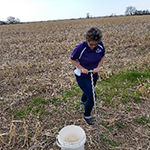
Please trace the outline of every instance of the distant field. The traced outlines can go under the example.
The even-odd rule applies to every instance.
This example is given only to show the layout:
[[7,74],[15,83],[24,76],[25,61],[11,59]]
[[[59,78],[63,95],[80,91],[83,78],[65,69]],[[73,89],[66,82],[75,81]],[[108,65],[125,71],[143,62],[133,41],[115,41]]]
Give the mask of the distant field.
[[[101,78],[106,79],[113,75],[115,76],[128,70],[136,70],[137,71],[142,69],[142,73],[150,67],[150,15],[145,16],[138,16],[99,18],[43,22],[0,26],[0,112],[1,116],[0,121],[0,149],[9,149],[9,148],[21,150],[26,149],[34,149],[38,146],[38,149],[48,149],[55,150],[58,148],[55,144],[55,138],[60,128],[61,128],[65,125],[73,123],[80,125],[80,120],[83,128],[87,127],[81,122],[82,115],[80,114],[68,116],[77,111],[79,108],[78,104],[81,92],[80,90],[67,97],[63,97],[65,93],[75,87],[77,88],[72,66],[70,62],[70,54],[77,44],[83,41],[86,30],[92,26],[96,26],[100,28],[103,34],[103,41],[106,51],[106,58],[103,69],[103,73],[100,74]],[[135,137],[135,144],[134,142],[128,147],[120,142],[121,144],[117,144],[113,141],[108,140],[107,142],[111,145],[109,148],[102,142],[102,147],[104,150],[108,149],[112,149],[113,145],[117,149],[127,148],[128,149],[134,149],[137,142]],[[95,138],[94,141],[87,142],[86,146],[87,150],[96,150]],[[142,84],[147,84],[146,90],[147,94],[145,99],[149,100],[149,83],[150,81],[148,76]],[[94,136],[96,137],[95,128],[89,128],[90,133],[94,132]],[[88,140],[92,140],[93,137],[88,133]],[[75,100],[74,94],[78,94],[79,91],[79,94],[76,101]],[[120,128],[124,125],[120,122],[117,124]],[[61,115],[64,117],[63,121],[61,123]],[[110,111],[113,113],[114,104]],[[106,111],[110,110],[106,107]],[[103,138],[103,142],[107,139]],[[73,106],[76,106],[75,111]],[[106,99],[102,99],[106,102]]]

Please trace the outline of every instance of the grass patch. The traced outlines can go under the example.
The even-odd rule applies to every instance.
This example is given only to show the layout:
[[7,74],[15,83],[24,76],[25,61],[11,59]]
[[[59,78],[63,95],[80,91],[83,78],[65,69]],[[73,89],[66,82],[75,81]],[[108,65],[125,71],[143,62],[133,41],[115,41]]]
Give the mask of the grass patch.
[[33,91],[35,90],[35,87],[31,86],[30,87],[29,85],[28,90],[32,92]]
[[24,118],[26,114],[24,110],[22,109],[20,109],[20,110],[14,113],[14,117],[17,117]]
[[33,99],[33,104],[47,104],[48,102],[49,101],[42,98],[38,97]]
[[[124,72],[117,75],[112,76],[108,79],[105,79],[100,82],[97,83],[96,91],[99,98],[100,96],[105,103],[105,105],[112,105],[114,106],[120,104],[118,103],[122,103],[124,104],[129,102],[132,101],[136,103],[140,103],[142,94],[140,90],[138,88],[140,84],[139,81],[143,84],[147,82],[147,79],[150,79],[150,69],[147,70],[143,72],[141,70],[131,71]],[[148,89],[148,86],[144,87]]]
[[[18,110],[10,109],[9,112],[11,115],[12,113],[14,117],[19,118],[23,118],[30,114],[34,115],[40,119],[42,119],[42,116],[45,115],[46,117],[47,113],[45,111],[45,106],[49,104],[53,104],[54,106],[58,106],[60,104],[61,100],[56,98],[49,99],[47,100],[40,97],[35,97],[37,98],[33,98],[31,102],[26,106],[25,107]],[[58,110],[57,108],[53,108],[53,111],[57,112]]]
[[146,125],[144,124],[150,123],[150,118],[145,116],[143,116],[141,117],[134,120],[134,121],[139,124]]
[[112,132],[113,131],[113,127],[108,125],[107,124],[107,123],[103,121],[104,122],[99,123],[106,128],[106,130],[107,128],[109,132]]
[[74,90],[67,90],[63,91],[62,96],[62,97],[64,101],[71,97],[75,96],[77,92],[75,87]]
[[104,135],[101,135],[101,140],[105,143],[103,144],[107,147],[112,146],[113,147],[117,147],[118,145],[118,143],[111,139],[106,138]]
[[118,128],[123,129],[124,128],[124,124],[121,122],[117,122],[116,125]]

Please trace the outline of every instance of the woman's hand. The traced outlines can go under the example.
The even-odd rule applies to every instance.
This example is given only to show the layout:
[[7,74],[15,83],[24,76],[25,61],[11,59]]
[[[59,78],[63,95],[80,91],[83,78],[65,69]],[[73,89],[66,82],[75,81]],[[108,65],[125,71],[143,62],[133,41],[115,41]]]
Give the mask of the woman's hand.
[[96,68],[93,70],[93,74],[98,73],[100,70],[100,68]]
[[102,71],[102,65],[104,61],[104,58],[106,57],[103,56],[97,67],[93,70],[93,73],[99,73],[97,72]]
[[83,68],[82,70],[81,68],[82,73],[87,74],[89,73],[87,69]]

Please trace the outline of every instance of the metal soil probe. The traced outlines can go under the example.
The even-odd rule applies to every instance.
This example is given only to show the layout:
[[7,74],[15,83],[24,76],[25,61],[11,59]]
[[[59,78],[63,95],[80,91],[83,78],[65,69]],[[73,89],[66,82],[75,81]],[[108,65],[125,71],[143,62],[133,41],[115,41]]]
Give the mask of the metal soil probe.
[[92,87],[93,95],[94,104],[96,119],[96,124],[97,130],[98,140],[98,144],[100,150],[100,130],[98,122],[98,115],[96,105],[95,92],[95,90],[93,78],[93,70],[88,71],[90,72],[91,78]]

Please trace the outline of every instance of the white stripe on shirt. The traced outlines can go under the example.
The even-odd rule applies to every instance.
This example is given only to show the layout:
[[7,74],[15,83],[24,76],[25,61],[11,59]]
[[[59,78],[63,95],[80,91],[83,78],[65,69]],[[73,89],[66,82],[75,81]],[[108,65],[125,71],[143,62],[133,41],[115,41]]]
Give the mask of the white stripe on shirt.
[[82,56],[82,55],[86,48],[86,46],[81,52],[79,58],[80,60]]

